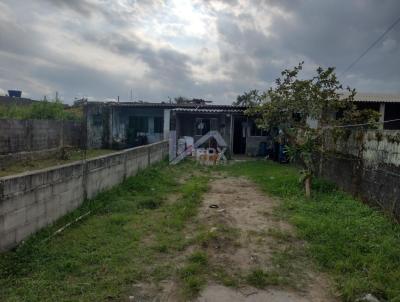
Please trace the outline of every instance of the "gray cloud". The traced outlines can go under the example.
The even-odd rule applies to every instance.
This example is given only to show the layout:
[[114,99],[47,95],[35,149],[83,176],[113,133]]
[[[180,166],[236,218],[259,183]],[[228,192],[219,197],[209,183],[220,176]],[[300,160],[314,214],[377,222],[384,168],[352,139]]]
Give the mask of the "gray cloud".
[[71,10],[77,13],[87,17],[93,15],[91,14],[99,13],[103,13],[105,12],[100,5],[97,5],[93,2],[89,0],[44,0],[44,2],[46,2],[50,5],[58,6],[58,7],[62,8],[66,8]]
[[[126,100],[132,87],[136,99],[159,101],[179,95],[207,98],[219,102],[230,103],[238,93],[251,89],[267,89],[283,69],[294,65],[301,60],[306,60],[306,75],[317,66],[336,66],[339,73],[376,39],[400,13],[400,2],[396,0],[375,1],[345,0],[330,1],[326,0],[250,0],[246,1],[228,0],[187,1],[178,5],[173,1],[165,2],[160,0],[142,1],[118,0],[36,0],[30,1],[0,0],[0,91],[18,87],[32,97],[39,98],[46,94],[54,94],[57,90],[69,103],[74,97],[86,95],[99,100],[118,96]],[[341,77],[343,82],[361,91],[399,92],[400,46],[400,26],[399,25],[348,73]]]

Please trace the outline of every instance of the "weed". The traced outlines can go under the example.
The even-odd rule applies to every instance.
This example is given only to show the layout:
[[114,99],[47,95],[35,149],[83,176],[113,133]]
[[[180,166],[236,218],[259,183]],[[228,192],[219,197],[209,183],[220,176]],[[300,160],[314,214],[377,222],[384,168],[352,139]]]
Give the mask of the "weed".
[[193,297],[199,293],[204,286],[206,282],[206,280],[204,276],[198,276],[195,275],[185,278],[183,292],[186,297]]
[[216,281],[221,283],[226,286],[233,287],[238,287],[240,283],[240,276],[236,276],[238,275],[234,273],[228,273],[226,269],[226,267],[218,266],[214,266],[211,271],[212,275],[212,276]]
[[203,251],[198,251],[193,253],[188,257],[186,265],[180,269],[179,274],[181,281],[183,285],[183,292],[186,297],[194,297],[202,289],[206,282],[207,270],[206,271],[208,262],[207,256]]
[[247,283],[257,288],[264,288],[269,285],[279,285],[281,281],[281,277],[277,273],[273,272],[267,272],[263,270],[259,269],[256,269],[252,271],[246,276],[246,279]]
[[[310,200],[306,200],[302,188],[297,181],[298,173],[295,167],[264,161],[244,162],[223,168],[234,175],[246,176],[255,182],[265,191],[274,196],[280,198],[279,215],[288,219],[297,227],[297,233],[301,239],[308,241],[307,249],[309,254],[316,260],[321,269],[331,273],[337,282],[337,286],[345,301],[353,301],[363,294],[371,293],[379,298],[393,301],[400,298],[400,257],[400,226],[394,223],[382,213],[374,210],[345,193],[337,190],[335,186],[324,181],[316,179],[313,185],[314,197]],[[290,255],[290,250],[283,254],[278,251],[282,258],[277,257],[274,262],[283,264]]]
[[138,201],[137,206],[140,209],[156,209],[160,207],[163,202],[160,198],[147,197]]
[[199,251],[190,255],[188,259],[190,263],[196,263],[200,265],[207,265],[207,254],[205,252]]
[[215,246],[218,246],[222,244],[227,245],[232,245],[238,247],[239,243],[236,240],[240,234],[238,229],[222,224],[219,224],[211,229],[204,229],[199,232],[194,240],[198,244],[204,248]]
[[268,229],[267,234],[268,235],[274,238],[280,242],[289,242],[293,240],[294,240],[294,238],[290,232],[283,230],[273,228],[269,228],[271,229]]

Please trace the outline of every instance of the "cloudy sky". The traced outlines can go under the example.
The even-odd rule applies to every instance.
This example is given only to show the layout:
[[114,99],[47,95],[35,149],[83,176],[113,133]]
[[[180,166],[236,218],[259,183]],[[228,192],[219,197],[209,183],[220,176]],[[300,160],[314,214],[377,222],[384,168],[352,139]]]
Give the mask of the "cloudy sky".
[[[176,96],[204,98],[219,103],[231,103],[239,93],[251,89],[266,90],[283,69],[293,66],[304,59],[306,65],[304,74],[309,75],[318,66],[336,66],[339,74],[400,16],[400,0],[168,0],[0,0],[0,94],[10,88],[23,90],[25,96],[38,99],[44,96],[54,97],[56,90],[64,101],[70,103],[76,97],[87,97],[93,100],[110,100],[119,95],[122,100],[129,101],[132,88],[134,100],[165,101]],[[342,82],[364,92],[400,93],[400,23],[351,70],[341,77]]]

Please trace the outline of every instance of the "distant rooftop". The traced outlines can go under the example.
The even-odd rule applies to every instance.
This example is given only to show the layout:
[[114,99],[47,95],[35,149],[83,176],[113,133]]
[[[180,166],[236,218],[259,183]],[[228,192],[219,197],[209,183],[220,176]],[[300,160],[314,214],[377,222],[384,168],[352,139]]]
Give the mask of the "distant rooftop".
[[191,109],[195,110],[200,109],[232,109],[243,110],[247,108],[246,106],[227,105],[209,104],[210,103],[204,104],[199,104],[187,103],[181,104],[162,102],[158,103],[152,102],[88,102],[89,105],[103,105],[119,107],[130,107],[153,108],[182,109]]
[[222,109],[223,108],[206,108],[202,107],[196,108],[176,108],[172,109],[173,111],[178,112],[187,112],[206,113],[241,113],[246,109],[245,107],[233,106],[227,106]]
[[367,93],[357,92],[357,93],[354,98],[354,101],[359,102],[366,102],[385,103],[400,103],[400,94],[389,94],[371,93]]

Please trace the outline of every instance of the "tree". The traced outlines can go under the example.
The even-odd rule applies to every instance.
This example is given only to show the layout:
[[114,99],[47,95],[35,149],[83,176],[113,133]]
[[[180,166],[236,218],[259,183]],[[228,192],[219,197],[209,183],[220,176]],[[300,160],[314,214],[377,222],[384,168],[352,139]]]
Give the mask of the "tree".
[[238,95],[236,101],[232,103],[234,104],[232,105],[241,106],[253,106],[259,104],[263,97],[264,96],[260,95],[258,90],[252,90],[248,92],[246,92],[242,95]]
[[[316,71],[316,75],[309,79],[299,79],[299,74],[303,67],[304,61],[292,69],[287,69],[282,72],[280,78],[276,79],[276,86],[270,89],[261,96],[258,103],[247,110],[247,114],[257,117],[256,122],[259,127],[266,129],[277,127],[281,130],[287,139],[286,152],[290,160],[300,162],[304,168],[301,172],[307,198],[311,195],[311,182],[316,170],[316,154],[323,151],[321,141],[325,129],[340,125],[350,124],[353,120],[362,121],[378,121],[379,113],[368,110],[360,114],[353,102],[356,91],[347,87],[347,93],[343,94],[343,88],[337,78],[333,66],[326,69],[319,67]],[[318,121],[318,127],[311,127],[310,120]],[[342,114],[338,117],[338,112]]]

